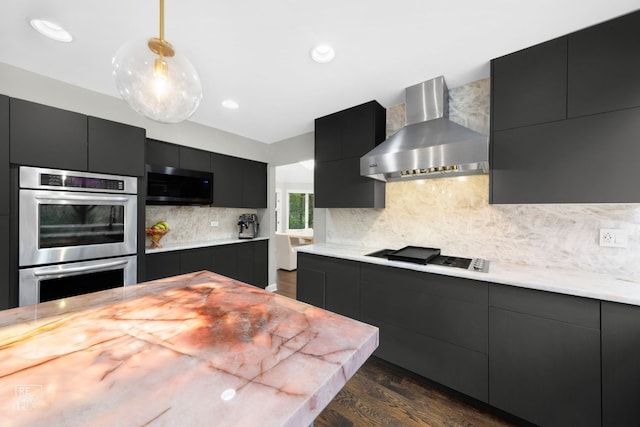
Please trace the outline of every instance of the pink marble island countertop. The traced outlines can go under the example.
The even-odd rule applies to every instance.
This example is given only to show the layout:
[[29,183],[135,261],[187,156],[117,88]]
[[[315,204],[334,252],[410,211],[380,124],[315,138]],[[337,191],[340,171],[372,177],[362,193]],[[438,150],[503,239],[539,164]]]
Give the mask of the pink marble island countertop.
[[209,272],[199,272],[156,281],[0,312],[0,425],[5,426],[287,426],[303,427],[310,424],[373,352],[378,344],[378,328]]

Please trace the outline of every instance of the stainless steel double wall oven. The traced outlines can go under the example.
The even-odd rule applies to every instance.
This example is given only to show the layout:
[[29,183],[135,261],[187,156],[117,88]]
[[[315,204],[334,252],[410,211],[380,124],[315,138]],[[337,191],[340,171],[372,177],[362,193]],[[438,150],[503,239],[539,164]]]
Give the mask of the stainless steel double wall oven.
[[28,167],[22,166],[19,171],[19,305],[22,306],[100,290],[135,284],[137,280],[137,178],[92,173]]

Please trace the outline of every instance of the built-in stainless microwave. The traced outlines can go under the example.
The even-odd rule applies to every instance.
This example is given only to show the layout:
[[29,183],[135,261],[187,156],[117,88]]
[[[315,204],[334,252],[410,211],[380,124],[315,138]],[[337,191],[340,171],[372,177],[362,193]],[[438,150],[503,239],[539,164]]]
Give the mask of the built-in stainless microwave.
[[213,196],[213,175],[211,172],[197,171],[163,166],[147,165],[146,170],[147,189],[146,196],[146,204],[153,205],[211,205]]

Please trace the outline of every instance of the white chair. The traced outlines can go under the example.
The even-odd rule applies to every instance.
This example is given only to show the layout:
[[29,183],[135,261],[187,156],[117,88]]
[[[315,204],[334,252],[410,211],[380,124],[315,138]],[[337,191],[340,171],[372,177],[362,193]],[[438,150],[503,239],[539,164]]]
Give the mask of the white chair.
[[276,248],[275,246],[276,256],[277,268],[289,271],[296,270],[297,268],[297,254],[295,248],[296,245],[292,244],[291,240],[295,239],[297,244],[298,239],[283,233],[276,233],[275,236]]

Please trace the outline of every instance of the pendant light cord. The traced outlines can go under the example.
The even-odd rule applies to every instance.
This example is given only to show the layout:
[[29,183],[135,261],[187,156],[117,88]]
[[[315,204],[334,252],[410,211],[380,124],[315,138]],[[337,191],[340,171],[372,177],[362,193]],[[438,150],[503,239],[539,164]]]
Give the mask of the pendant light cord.
[[160,6],[160,28],[159,39],[164,42],[164,0],[159,0]]

